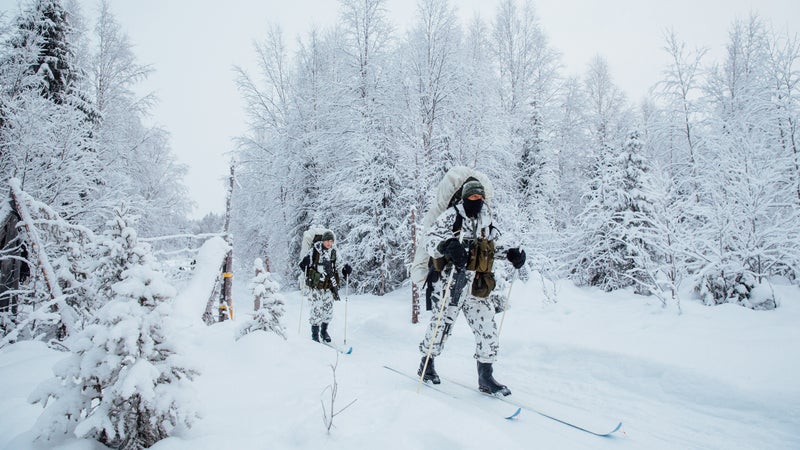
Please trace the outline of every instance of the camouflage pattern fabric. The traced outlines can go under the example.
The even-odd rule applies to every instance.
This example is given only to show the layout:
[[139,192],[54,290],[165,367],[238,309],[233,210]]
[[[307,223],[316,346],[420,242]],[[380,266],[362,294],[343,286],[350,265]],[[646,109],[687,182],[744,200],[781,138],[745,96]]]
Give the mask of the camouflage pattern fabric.
[[309,321],[311,325],[319,325],[322,323],[331,323],[333,316],[333,296],[329,290],[315,289],[310,289],[310,299],[309,297],[310,306]]

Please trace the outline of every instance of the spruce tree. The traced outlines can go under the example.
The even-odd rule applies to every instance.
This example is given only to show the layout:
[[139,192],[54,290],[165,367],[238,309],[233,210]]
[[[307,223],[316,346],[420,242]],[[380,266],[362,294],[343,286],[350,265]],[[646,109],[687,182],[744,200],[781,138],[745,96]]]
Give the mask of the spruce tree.
[[67,14],[59,0],[36,0],[25,15],[20,16],[17,22],[17,32],[11,41],[12,48],[19,49],[29,45],[33,39],[39,46],[39,55],[34,61],[29,61],[28,72],[38,74],[42,79],[41,94],[58,104],[65,102],[76,78],[76,74],[72,66],[74,54],[67,40],[72,31]]
[[629,286],[638,286],[640,292],[646,292],[645,284],[650,268],[645,265],[653,259],[652,245],[648,244],[645,229],[652,227],[653,206],[648,194],[649,180],[649,170],[642,157],[642,145],[637,131],[630,133],[623,147],[616,155],[611,147],[602,152],[596,170],[598,175],[594,182],[593,196],[581,220],[577,249],[579,253],[575,261],[574,272],[580,274],[582,281],[590,285],[599,286],[609,291]]
[[284,315],[284,308],[285,302],[283,296],[279,293],[280,285],[272,279],[271,273],[267,271],[261,259],[255,259],[254,264],[255,276],[250,280],[249,288],[253,296],[256,307],[253,317],[242,325],[237,334],[238,339],[251,332],[258,330],[271,331],[286,339],[286,331],[281,322]]
[[55,209],[63,217],[75,223],[78,217],[97,219],[98,188],[102,183],[102,168],[98,163],[92,135],[92,123],[97,117],[85,91],[86,78],[77,63],[71,40],[75,38],[69,16],[58,0],[35,0],[17,18],[7,38],[3,41],[0,62],[0,168],[1,183],[14,176],[22,181],[22,189]]
[[35,425],[43,440],[53,442],[67,434],[92,439],[112,448],[125,449],[146,448],[173,434],[179,429],[191,426],[197,415],[192,403],[188,383],[196,373],[178,355],[168,320],[171,312],[171,301],[177,292],[160,273],[154,270],[149,250],[137,242],[135,233],[121,217],[110,233],[104,247],[114,250],[116,264],[106,264],[108,275],[120,271],[120,280],[111,286],[112,295],[96,314],[92,322],[67,343],[72,354],[54,367],[55,377],[42,384],[30,397],[31,402],[45,404],[45,409]]

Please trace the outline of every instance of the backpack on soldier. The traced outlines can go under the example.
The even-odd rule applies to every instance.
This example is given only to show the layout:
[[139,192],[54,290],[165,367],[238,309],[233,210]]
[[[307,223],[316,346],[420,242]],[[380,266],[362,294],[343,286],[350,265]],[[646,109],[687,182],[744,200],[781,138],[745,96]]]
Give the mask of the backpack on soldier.
[[308,230],[304,231],[302,240],[301,244],[301,248],[300,255],[305,256],[310,250],[314,243],[322,240],[322,236],[327,232],[334,234],[334,247],[336,242],[335,238],[335,234],[330,230],[324,227],[317,225],[312,225]]
[[[488,204],[494,195],[491,183],[487,177],[482,173],[465,166],[453,166],[444,176],[437,186],[436,191],[422,222],[422,229],[418,235],[424,238],[439,216],[449,208],[461,202],[461,190],[464,183],[471,179],[479,181],[484,186],[484,202]],[[438,267],[442,265],[440,261],[431,261],[424,246],[417,243],[414,259],[411,268],[411,278],[413,283],[421,285],[427,280],[430,265]]]
[[[303,233],[303,238],[301,244],[301,254],[303,258],[310,252],[316,242],[322,241],[323,235],[329,231],[334,236],[334,243],[331,249],[331,254],[330,258],[331,264],[334,268],[336,260],[335,235],[331,230],[317,225],[314,225]],[[302,276],[307,287],[318,289],[328,289],[330,286],[330,279],[322,279],[316,268],[319,264],[320,254],[314,249],[308,266]],[[337,278],[336,282],[338,283],[338,274],[330,274]]]

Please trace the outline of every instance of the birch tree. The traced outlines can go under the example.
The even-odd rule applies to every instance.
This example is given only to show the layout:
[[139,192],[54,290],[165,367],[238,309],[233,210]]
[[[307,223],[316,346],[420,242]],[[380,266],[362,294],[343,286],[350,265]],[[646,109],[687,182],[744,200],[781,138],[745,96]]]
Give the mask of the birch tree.
[[406,155],[400,152],[393,126],[394,118],[391,107],[395,93],[389,81],[393,63],[389,59],[393,36],[393,27],[389,21],[384,0],[344,0],[341,4],[343,62],[347,71],[345,82],[353,94],[345,98],[351,112],[343,111],[350,126],[342,137],[346,147],[339,162],[343,166],[339,176],[350,181],[349,186],[333,184],[336,194],[330,204],[340,213],[336,221],[343,237],[342,253],[352,262],[355,288],[383,295],[400,284],[406,276],[405,265],[409,247],[408,220],[407,180],[411,179],[405,161]]
[[152,94],[137,98],[134,89],[152,73],[152,68],[137,61],[132,45],[117,21],[107,0],[100,3],[99,15],[94,32],[97,44],[90,60],[88,73],[92,88],[92,94],[98,117],[91,132],[103,170],[102,183],[98,190],[103,202],[109,210],[123,202],[139,216],[140,231],[145,235],[167,234],[182,224],[181,220],[189,213],[191,206],[186,188],[182,183],[188,168],[178,162],[170,146],[168,132],[158,127],[144,125],[143,119],[149,112],[155,100]]
[[705,302],[712,304],[730,302],[752,307],[776,307],[775,303],[755,305],[751,292],[764,281],[764,276],[782,272],[795,273],[797,257],[796,232],[798,222],[797,209],[792,207],[795,191],[786,176],[786,168],[792,165],[791,156],[779,142],[776,131],[776,108],[772,102],[774,85],[769,70],[769,36],[762,21],[754,14],[746,21],[735,21],[730,31],[726,59],[712,70],[706,89],[712,108],[710,144],[702,162],[703,170],[700,176],[703,202],[699,206],[704,222],[697,234],[696,246],[705,257],[697,263],[695,286]]
[[542,235],[551,235],[555,224],[556,184],[557,164],[551,141],[552,119],[555,115],[554,110],[560,65],[558,53],[551,47],[541,27],[532,2],[525,0],[520,8],[514,0],[504,0],[499,4],[493,27],[494,60],[498,69],[500,101],[509,120],[512,150],[515,156],[513,199],[509,199],[509,203],[516,203],[516,210],[522,214],[523,220],[515,221],[512,233],[521,237],[524,246],[531,248],[543,242]]

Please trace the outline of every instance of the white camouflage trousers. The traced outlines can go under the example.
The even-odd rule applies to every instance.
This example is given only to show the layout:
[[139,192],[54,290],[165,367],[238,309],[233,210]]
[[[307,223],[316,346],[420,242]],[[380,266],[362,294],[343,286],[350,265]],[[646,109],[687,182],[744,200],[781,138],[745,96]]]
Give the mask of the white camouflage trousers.
[[[457,303],[453,304],[453,295],[447,296],[447,301],[434,343],[431,349],[431,357],[439,356],[443,350],[445,342],[452,332],[452,328],[458,315],[462,311],[474,335],[476,343],[475,358],[481,363],[491,363],[496,362],[499,344],[496,325],[494,320],[495,312],[495,305],[490,296],[484,299],[470,295],[470,288],[474,273],[468,272],[468,281],[461,294]],[[433,296],[431,319],[424,338],[418,347],[424,357],[427,353],[433,338],[440,306],[440,298],[447,280],[443,279],[436,283]]]
[[309,299],[310,307],[309,321],[311,325],[319,325],[322,323],[330,323],[333,317],[333,297],[331,292],[327,289],[309,289],[310,291]]

